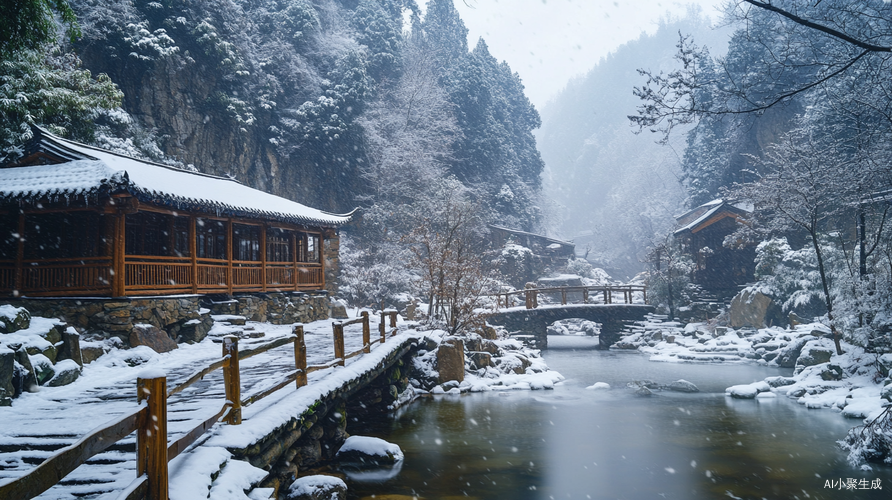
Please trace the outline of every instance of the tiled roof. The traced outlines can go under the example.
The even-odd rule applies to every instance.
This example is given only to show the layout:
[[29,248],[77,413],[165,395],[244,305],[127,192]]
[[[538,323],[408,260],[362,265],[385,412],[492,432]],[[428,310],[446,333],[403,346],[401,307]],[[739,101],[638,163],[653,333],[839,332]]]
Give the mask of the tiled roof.
[[60,138],[42,129],[35,128],[35,137],[27,148],[31,151],[40,151],[67,161],[49,165],[35,165],[0,168],[0,199],[14,199],[99,194],[97,193],[129,192],[141,201],[154,203],[182,210],[210,212],[221,215],[278,220],[285,222],[331,227],[341,225],[349,221],[352,214],[332,214],[246,186],[233,179],[198,173],[132,158]]

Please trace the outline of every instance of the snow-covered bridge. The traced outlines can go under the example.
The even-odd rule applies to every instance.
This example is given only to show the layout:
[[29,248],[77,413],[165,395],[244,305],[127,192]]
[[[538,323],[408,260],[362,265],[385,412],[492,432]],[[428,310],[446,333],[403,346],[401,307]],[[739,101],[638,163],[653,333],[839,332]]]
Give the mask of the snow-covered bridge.
[[[240,425],[217,424],[215,414],[226,413],[228,391],[221,370],[212,371],[182,391],[170,390],[166,401],[167,445],[178,450],[169,465],[170,499],[231,498],[225,492],[235,487],[239,492],[277,484],[278,478],[294,473],[288,467],[314,457],[282,456],[311,438],[319,452],[325,454],[326,439],[336,439],[344,418],[332,418],[328,412],[342,416],[350,411],[350,402],[361,397],[363,406],[368,405],[367,388],[379,396],[395,381],[391,371],[399,369],[400,360],[424,336],[402,326],[387,329],[387,338],[370,344],[367,322],[334,329],[328,320],[305,324],[306,384],[295,390],[296,359],[291,326],[249,322],[241,327],[219,319],[205,341],[159,355],[147,347],[113,351],[86,366],[80,378],[66,387],[43,387],[38,393],[26,393],[0,413],[0,498],[32,498],[33,494],[22,494],[17,483],[54,455],[80,453],[86,437],[145,408],[137,403],[137,377],[146,378],[148,372],[166,374],[168,387],[175,388],[195,378],[196,371],[221,361],[221,344],[213,342],[236,335],[243,337],[242,348],[246,353],[274,343],[279,346],[235,363],[241,379]],[[127,492],[136,481],[138,464],[136,432],[114,443],[97,445],[101,451],[68,474],[36,499],[136,498]],[[206,421],[209,431],[186,448],[178,446],[184,436],[203,426]],[[340,329],[344,340],[340,348],[332,347]],[[344,360],[342,367],[334,357]]]
[[644,320],[648,313],[654,312],[654,306],[643,304],[570,304],[566,305],[546,305],[533,309],[521,307],[506,309],[488,315],[487,322],[503,326],[512,332],[519,331],[534,336],[537,348],[547,348],[547,327],[556,321],[573,318],[579,318],[595,322],[600,324],[599,344],[603,348],[607,348],[618,340],[621,332],[627,323]]

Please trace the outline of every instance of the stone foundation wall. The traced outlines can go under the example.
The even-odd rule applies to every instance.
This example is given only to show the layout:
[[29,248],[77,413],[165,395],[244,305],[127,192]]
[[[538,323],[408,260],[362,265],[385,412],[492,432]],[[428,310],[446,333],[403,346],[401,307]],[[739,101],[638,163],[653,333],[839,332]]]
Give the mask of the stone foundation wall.
[[170,338],[183,342],[199,341],[214,324],[210,314],[228,314],[245,316],[247,320],[277,324],[306,323],[328,318],[330,314],[330,301],[326,293],[312,294],[297,292],[240,295],[228,300],[214,300],[210,296],[196,295],[168,297],[124,298],[111,299],[103,298],[58,298],[10,299],[2,301],[17,307],[24,307],[34,316],[58,318],[91,336],[110,338],[118,336],[127,346],[130,342],[130,336],[137,324],[148,324],[165,331]]

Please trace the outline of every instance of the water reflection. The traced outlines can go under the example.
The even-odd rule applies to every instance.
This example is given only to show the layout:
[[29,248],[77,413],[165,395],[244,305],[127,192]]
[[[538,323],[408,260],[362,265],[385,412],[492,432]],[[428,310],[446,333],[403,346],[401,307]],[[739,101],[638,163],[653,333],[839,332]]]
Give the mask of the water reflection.
[[[640,355],[589,350],[588,339],[549,339],[550,350],[544,353],[549,364],[569,379],[553,391],[472,394],[421,401],[408,407],[393,419],[379,422],[377,427],[348,430],[353,433],[373,434],[399,444],[407,455],[400,476],[376,485],[349,482],[351,498],[391,495],[416,495],[423,498],[508,498],[512,499],[607,498],[888,498],[892,472],[889,468],[863,472],[847,466],[844,455],[834,444],[854,423],[829,410],[808,410],[785,398],[770,400],[733,400],[722,395],[725,387],[774,375],[787,375],[789,371],[754,366],[674,365],[649,362]],[[682,378],[697,384],[703,392],[695,394],[661,393],[643,399],[624,389],[627,381],[645,378],[664,383]],[[880,479],[885,490],[842,491],[824,488],[825,480]],[[591,391],[584,388],[598,381],[610,383],[610,391]]]

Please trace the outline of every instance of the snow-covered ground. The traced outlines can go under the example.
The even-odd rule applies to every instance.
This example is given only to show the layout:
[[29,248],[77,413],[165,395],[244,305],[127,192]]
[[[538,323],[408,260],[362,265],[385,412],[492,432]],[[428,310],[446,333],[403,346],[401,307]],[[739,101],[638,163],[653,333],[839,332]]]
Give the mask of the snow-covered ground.
[[[63,387],[43,387],[14,399],[11,407],[0,408],[0,446],[13,447],[36,441],[62,447],[136,407],[136,377],[149,371],[167,374],[170,389],[201,368],[221,358],[221,336],[241,333],[240,350],[290,335],[292,326],[250,322],[242,326],[229,323],[231,318],[220,316],[203,342],[182,345],[162,355],[145,346],[123,350],[120,343],[104,342],[108,352],[84,367],[78,380]],[[318,399],[372,367],[410,337],[437,345],[446,335],[445,331],[418,331],[415,324],[398,319],[400,333],[382,345],[374,345],[371,353],[349,359],[344,367],[334,367],[309,374],[309,385],[297,392],[291,385],[243,409],[243,423],[237,427],[217,424],[193,447],[170,462],[171,499],[185,499],[204,497],[210,489],[212,499],[248,499],[244,491],[264,477],[266,472],[232,458],[226,447],[245,447],[314,403]],[[548,369],[536,351],[526,349],[516,340],[496,340],[498,351],[494,365],[466,373],[465,381],[433,387],[432,394],[458,394],[469,391],[549,389],[564,377]],[[37,498],[54,499],[95,498],[96,484],[90,484],[98,473],[111,493],[98,498],[115,498],[135,477],[135,458],[131,452],[109,450],[95,458],[107,462],[100,470],[80,468],[67,477],[68,484],[55,487]],[[169,440],[174,440],[219,410],[224,400],[221,370],[169,399]],[[294,368],[293,350],[287,345],[240,362],[242,398],[271,387]],[[334,359],[331,319],[305,324],[308,365],[322,365]],[[49,457],[53,451],[25,450],[0,454],[0,483],[20,476],[33,468],[34,461]],[[345,328],[345,346],[348,353],[362,347],[361,324]],[[401,398],[404,403],[429,391],[411,386]],[[41,326],[43,319],[34,317],[31,325]],[[249,498],[260,498],[265,492],[257,490]],[[426,352],[428,362],[436,350]],[[132,436],[121,443],[134,442]],[[29,336],[27,330],[16,335]],[[427,370],[434,366],[421,363]]]

